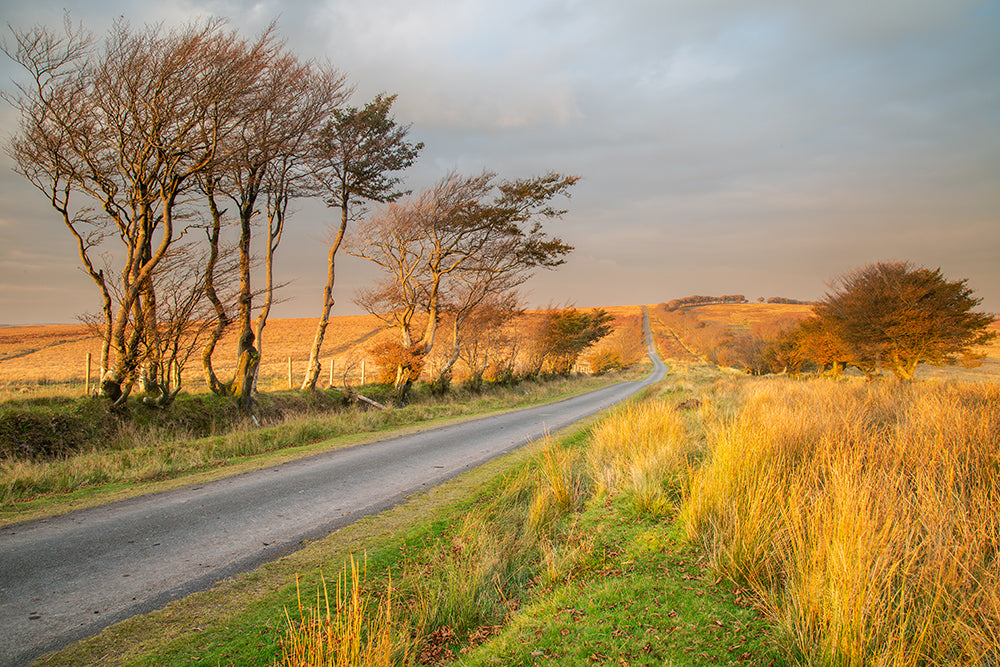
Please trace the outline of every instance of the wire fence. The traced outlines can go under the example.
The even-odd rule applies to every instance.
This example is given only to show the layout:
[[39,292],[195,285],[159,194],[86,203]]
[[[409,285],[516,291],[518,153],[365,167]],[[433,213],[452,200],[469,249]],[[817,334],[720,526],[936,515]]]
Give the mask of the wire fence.
[[[33,377],[0,377],[0,401],[18,398],[66,397],[92,396],[99,394],[101,369],[94,363],[92,355],[88,354],[81,360],[79,374],[69,373],[59,378],[51,378],[40,375]],[[315,387],[321,388],[365,385],[376,377],[376,367],[371,359],[343,359],[334,357],[322,361],[320,374]],[[304,381],[308,358],[288,357],[280,362],[271,361],[260,366],[256,383],[257,390],[266,392],[299,389]],[[188,367],[182,371],[182,389],[190,393],[203,393],[209,391],[200,367]],[[234,372],[234,367],[215,368],[216,375],[221,378],[231,377]]]

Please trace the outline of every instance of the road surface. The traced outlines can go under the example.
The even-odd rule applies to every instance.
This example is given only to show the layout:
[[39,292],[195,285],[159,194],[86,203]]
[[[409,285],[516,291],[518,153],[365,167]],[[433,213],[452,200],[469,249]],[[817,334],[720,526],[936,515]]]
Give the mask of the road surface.
[[[89,508],[62,515],[0,528],[0,665],[23,665],[44,654],[95,634],[118,621],[163,607],[169,601],[212,586],[215,582],[273,560],[362,517],[386,510],[415,492],[425,489],[618,403],[665,376],[666,370],[650,343],[649,350],[655,369],[644,381],[619,384],[558,402],[310,456],[266,469]],[[647,341],[652,340],[646,318]]]

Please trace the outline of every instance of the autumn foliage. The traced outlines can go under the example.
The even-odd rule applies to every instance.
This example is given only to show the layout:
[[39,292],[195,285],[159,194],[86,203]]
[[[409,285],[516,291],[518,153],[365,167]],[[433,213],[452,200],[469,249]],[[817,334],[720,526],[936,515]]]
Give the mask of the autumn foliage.
[[916,268],[905,261],[873,264],[840,277],[833,290],[816,307],[820,327],[840,342],[849,361],[865,369],[884,364],[900,379],[911,379],[918,362],[938,364],[956,361],[958,355],[969,355],[973,346],[985,344],[995,335],[987,330],[993,317],[971,311],[980,301],[964,281],[948,282],[939,269]]

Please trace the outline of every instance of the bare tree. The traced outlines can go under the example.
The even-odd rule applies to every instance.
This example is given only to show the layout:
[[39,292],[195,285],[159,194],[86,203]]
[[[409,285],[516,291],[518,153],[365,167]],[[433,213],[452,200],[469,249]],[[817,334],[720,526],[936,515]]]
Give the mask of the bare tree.
[[[101,50],[82,29],[75,29],[67,22],[62,36],[42,26],[24,31],[12,30],[14,42],[3,50],[30,73],[30,82],[9,98],[21,115],[21,129],[9,146],[20,172],[48,198],[76,239],[82,262],[102,293],[106,350],[102,354],[102,392],[118,405],[124,403],[140,375],[150,397],[163,395],[158,374],[160,362],[142,353],[161,349],[153,274],[178,236],[175,221],[195,176],[215,164],[220,135],[216,123],[238,117],[247,106],[247,82],[255,80],[273,39],[268,35],[249,45],[234,32],[225,32],[221,21],[211,20],[168,31],[157,25],[134,33],[124,21],[115,24]],[[93,257],[111,237],[120,239],[118,276],[96,268]],[[118,280],[118,299],[112,301],[109,281]]]
[[[215,308],[217,325],[202,354],[204,372],[209,389],[220,394],[238,396],[243,409],[249,409],[260,356],[260,340],[274,296],[273,260],[283,232],[289,200],[307,193],[304,182],[309,172],[306,162],[310,145],[324,120],[342,103],[348,93],[343,76],[334,70],[302,62],[273,44],[271,49],[261,54],[263,68],[253,85],[249,109],[221,131],[220,158],[202,177],[202,189],[207,199],[211,216],[210,245],[216,247],[220,241],[225,209],[220,207],[219,198],[224,197],[235,210],[239,228],[238,235],[240,288],[235,314],[230,314],[215,294],[215,265],[211,258],[206,268],[206,290]],[[252,287],[252,237],[261,202],[265,205],[267,225],[264,260],[265,278],[264,303],[254,324],[252,320],[255,291]],[[238,332],[237,367],[232,380],[219,381],[212,364],[212,355],[222,332],[234,316]]]
[[324,287],[320,315],[302,387],[304,391],[314,389],[320,372],[320,352],[334,302],[333,295],[336,257],[343,242],[349,221],[364,213],[365,202],[385,203],[396,200],[405,193],[397,189],[402,178],[392,175],[412,165],[423,146],[422,141],[412,145],[406,139],[411,126],[398,124],[391,115],[391,107],[397,96],[380,94],[363,108],[349,108],[335,111],[320,133],[314,146],[315,172],[320,191],[329,207],[339,209],[340,215],[339,226],[333,226],[332,242],[328,251],[327,278]]
[[497,185],[499,196],[482,211],[488,223],[486,230],[478,230],[484,239],[481,245],[464,260],[459,270],[455,272],[445,309],[452,314],[451,351],[433,382],[439,391],[444,391],[450,382],[451,372],[460,355],[464,324],[472,312],[485,302],[497,299],[511,299],[516,289],[531,277],[538,267],[552,268],[563,263],[562,257],[572,249],[557,239],[549,238],[542,228],[542,220],[560,217],[565,211],[552,208],[548,202],[557,195],[568,196],[568,190],[579,178],[550,173],[541,177],[502,182]]
[[[154,286],[160,305],[158,328],[160,349],[149,351],[148,357],[157,361],[162,394],[154,400],[160,406],[170,405],[181,389],[183,371],[192,355],[199,349],[203,338],[213,330],[212,306],[205,297],[204,286],[205,275],[202,269],[208,252],[193,241],[180,244],[176,242],[154,273]],[[236,295],[237,266],[238,258],[235,252],[223,252],[221,278],[216,284],[216,289],[223,294],[226,300],[234,300]],[[143,401],[149,403],[151,399],[147,396]]]
[[465,336],[454,336],[460,343],[459,355],[469,371],[468,386],[477,391],[481,388],[487,370],[492,366],[498,368],[512,361],[514,354],[512,347],[514,336],[506,330],[508,324],[523,313],[520,303],[520,297],[514,290],[503,294],[492,295],[470,310],[466,317],[464,327]]
[[[472,218],[479,202],[492,188],[493,174],[484,173],[474,177],[466,177],[450,174],[433,188],[420,195],[386,207],[377,215],[362,222],[348,249],[350,254],[367,259],[380,267],[389,276],[376,286],[359,292],[356,303],[399,330],[401,347],[411,356],[425,356],[433,346],[440,314],[442,282],[445,276],[456,271],[473,247],[469,246],[473,225]],[[397,369],[395,385],[402,399],[413,380],[412,375],[401,366]],[[422,331],[415,331],[416,316],[422,312],[427,314]]]
[[[375,288],[360,292],[357,301],[363,308],[400,328],[402,346],[425,355],[434,348],[437,329],[443,313],[451,311],[453,318],[452,352],[438,374],[444,383],[459,355],[461,327],[473,309],[489,297],[508,292],[524,282],[537,267],[557,267],[572,248],[544,231],[544,220],[561,216],[564,211],[552,208],[550,200],[567,192],[579,178],[551,173],[541,177],[498,182],[494,173],[484,172],[473,177],[449,174],[431,190],[388,208],[362,224],[348,251],[380,266],[389,276]],[[397,390],[403,399],[412,380],[408,373],[397,376]],[[422,333],[414,332],[414,317],[419,311],[426,315]]]

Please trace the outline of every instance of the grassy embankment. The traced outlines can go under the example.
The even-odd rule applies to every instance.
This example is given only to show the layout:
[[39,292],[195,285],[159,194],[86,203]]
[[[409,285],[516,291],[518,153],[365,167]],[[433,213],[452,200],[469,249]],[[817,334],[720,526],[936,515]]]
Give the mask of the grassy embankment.
[[[325,449],[352,445],[378,437],[381,432],[431,428],[450,421],[557,400],[616,382],[641,376],[645,371],[641,368],[599,377],[582,376],[523,382],[509,387],[497,386],[473,395],[458,388],[443,398],[432,397],[423,387],[415,391],[409,406],[381,411],[343,405],[337,389],[313,393],[275,392],[259,396],[260,427],[238,413],[232,400],[208,395],[181,396],[167,412],[136,406],[127,420],[108,412],[107,402],[99,398],[68,399],[59,397],[10,401],[0,406],[0,489],[0,523],[8,523],[207,479],[274,464]],[[18,450],[54,450],[54,456],[18,456]],[[366,392],[377,397],[378,386]]]
[[[714,382],[690,415],[680,413],[673,390],[621,411],[595,426],[588,436],[546,446],[523,471],[505,478],[497,499],[442,535],[427,566],[420,557],[406,560],[392,583],[402,619],[381,625],[375,636],[396,638],[383,644],[426,659],[469,648],[485,636],[496,635],[460,658],[459,664],[704,664],[777,659],[795,665],[995,665],[1000,657],[1000,521],[995,510],[1000,499],[1000,387],[992,385],[865,383],[851,381],[729,378]],[[772,637],[763,644],[758,621],[724,602],[723,589],[751,599],[765,617]],[[708,568],[681,574],[671,567],[685,550],[682,532]],[[324,635],[307,616],[295,631],[314,630],[310,647],[323,646]],[[287,639],[285,664],[316,664],[292,659]],[[416,577],[404,565],[419,562]],[[702,589],[677,584],[700,580]]]

